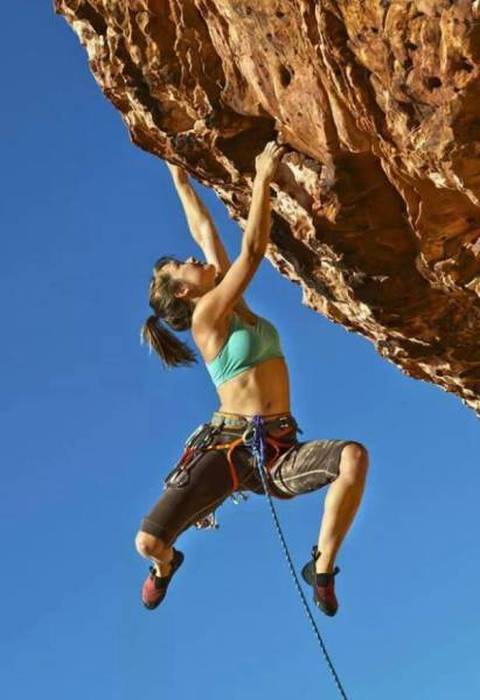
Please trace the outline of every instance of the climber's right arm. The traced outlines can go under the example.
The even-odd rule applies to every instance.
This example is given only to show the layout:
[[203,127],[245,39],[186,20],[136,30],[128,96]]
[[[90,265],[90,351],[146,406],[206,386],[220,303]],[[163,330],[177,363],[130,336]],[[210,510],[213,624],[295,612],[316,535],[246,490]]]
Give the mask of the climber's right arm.
[[283,149],[271,141],[256,161],[257,172],[253,185],[251,205],[242,241],[240,254],[230,267],[221,281],[209,292],[205,294],[197,305],[195,314],[197,322],[204,318],[213,324],[232,311],[241,298],[244,292],[255,273],[266,251],[270,233],[270,183],[282,154]]

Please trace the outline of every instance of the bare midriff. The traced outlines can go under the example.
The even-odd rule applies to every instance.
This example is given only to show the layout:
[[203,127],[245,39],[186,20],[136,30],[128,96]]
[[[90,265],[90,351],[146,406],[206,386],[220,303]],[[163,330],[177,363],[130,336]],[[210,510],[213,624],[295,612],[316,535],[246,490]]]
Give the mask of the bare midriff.
[[221,402],[218,412],[231,413],[251,416],[260,415],[264,416],[290,413],[289,375],[285,360],[281,358],[271,358],[245,371],[216,388]]

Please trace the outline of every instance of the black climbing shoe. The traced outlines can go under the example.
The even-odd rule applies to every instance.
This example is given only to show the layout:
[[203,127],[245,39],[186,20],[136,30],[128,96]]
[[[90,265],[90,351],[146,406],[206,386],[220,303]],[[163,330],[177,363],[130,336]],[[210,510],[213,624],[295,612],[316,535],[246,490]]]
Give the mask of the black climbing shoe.
[[312,586],[314,594],[313,597],[315,604],[326,615],[331,617],[335,615],[338,609],[338,602],[335,595],[334,584],[334,577],[339,573],[340,569],[336,566],[333,573],[327,573],[317,574],[315,568],[315,563],[320,555],[315,545],[312,550],[312,558],[302,569],[302,576],[308,585]]

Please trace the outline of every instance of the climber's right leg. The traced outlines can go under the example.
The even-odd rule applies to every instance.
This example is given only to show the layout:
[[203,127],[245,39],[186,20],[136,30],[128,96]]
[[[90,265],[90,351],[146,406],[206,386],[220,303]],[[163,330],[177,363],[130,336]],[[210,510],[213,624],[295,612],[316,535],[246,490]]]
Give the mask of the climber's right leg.
[[141,555],[152,560],[153,564],[145,581],[142,588],[142,602],[147,609],[154,609],[162,602],[166,594],[168,586],[176,571],[180,567],[183,562],[184,557],[183,553],[171,547],[166,547],[162,541],[147,533],[140,531],[137,535],[135,544],[137,549]]
[[137,551],[143,556],[151,560],[153,565],[142,589],[142,599],[145,607],[152,609],[158,606],[165,596],[167,588],[175,572],[183,563],[183,554],[174,548],[173,544],[181,533],[219,506],[232,493],[232,478],[225,452],[218,450],[210,450],[199,453],[186,467],[171,474],[165,485],[165,489],[160,498],[144,519],[135,540]]

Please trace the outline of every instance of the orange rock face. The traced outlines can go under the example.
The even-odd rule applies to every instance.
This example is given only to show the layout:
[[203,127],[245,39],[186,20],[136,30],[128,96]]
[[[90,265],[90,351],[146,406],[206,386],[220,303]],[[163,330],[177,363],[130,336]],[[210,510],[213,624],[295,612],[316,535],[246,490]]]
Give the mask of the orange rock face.
[[242,228],[248,215],[255,158],[269,139],[277,138],[288,147],[272,186],[272,231],[268,257],[283,275],[302,286],[305,303],[334,321],[371,339],[380,353],[411,376],[435,383],[456,394],[480,414],[480,0],[89,0],[56,0],[56,8],[70,23],[88,52],[91,69],[104,93],[120,111],[134,143],[152,153],[183,165],[194,177],[217,193]]

